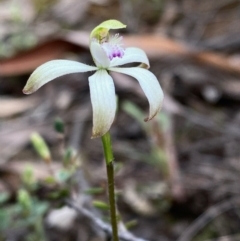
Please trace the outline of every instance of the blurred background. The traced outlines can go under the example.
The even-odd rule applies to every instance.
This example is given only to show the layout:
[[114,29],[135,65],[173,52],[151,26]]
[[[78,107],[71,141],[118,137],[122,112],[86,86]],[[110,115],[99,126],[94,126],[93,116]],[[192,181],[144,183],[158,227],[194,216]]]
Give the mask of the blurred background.
[[165,93],[163,109],[155,119],[147,123],[143,121],[148,111],[148,102],[136,80],[126,76],[112,73],[118,99],[118,111],[111,131],[116,164],[116,175],[117,201],[120,215],[122,240],[133,241],[147,240],[166,241],[240,241],[240,174],[240,111],[240,0],[234,0],[47,0],[0,0],[0,241],[78,241],[109,240],[108,209],[106,195],[106,176],[100,139],[91,139],[92,117],[87,74],[73,74],[58,78],[30,96],[23,95],[22,90],[31,72],[42,63],[54,59],[70,59],[89,64],[94,64],[88,49],[89,34],[93,28],[103,21],[116,18],[128,26],[121,32],[125,46],[134,46],[142,48],[150,58],[150,69],[157,77]]

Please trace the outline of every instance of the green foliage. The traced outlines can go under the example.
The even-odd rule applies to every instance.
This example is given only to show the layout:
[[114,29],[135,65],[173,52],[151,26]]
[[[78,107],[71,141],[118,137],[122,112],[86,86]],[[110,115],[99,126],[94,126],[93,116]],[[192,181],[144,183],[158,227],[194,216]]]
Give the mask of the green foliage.
[[65,126],[63,120],[59,118],[56,118],[54,122],[54,128],[56,132],[60,134],[64,134],[65,128]]
[[35,150],[38,154],[44,161],[49,162],[51,161],[51,156],[50,151],[45,141],[40,134],[36,133],[33,133],[31,136],[31,141],[33,146]]
[[32,0],[32,2],[36,11],[38,12],[42,12],[45,11],[55,3],[59,0]]
[[66,167],[70,167],[72,165],[77,164],[75,163],[76,155],[76,151],[72,148],[67,148],[64,153],[63,159],[63,163]]
[[94,188],[90,188],[85,191],[85,194],[94,195],[95,194],[99,194],[103,193],[104,189],[100,187],[96,187]]
[[6,240],[6,235],[5,230],[10,228],[13,230],[15,229],[30,230],[25,240],[37,241],[41,240],[45,240],[44,235],[42,223],[43,223],[43,217],[47,210],[49,206],[48,202],[38,200],[29,193],[24,189],[20,189],[18,192],[17,202],[13,204],[6,206],[0,208],[0,241]]
[[[137,121],[141,126],[150,139],[151,139],[154,133],[155,135],[158,131],[161,134],[169,128],[169,119],[167,115],[166,115],[162,112],[157,115],[153,121],[155,121],[156,125],[154,127],[154,131],[152,125],[147,124],[144,120],[145,117],[143,111],[137,106],[133,103],[128,101],[124,101],[122,105],[123,110],[129,115]],[[145,156],[145,158],[143,154],[142,157],[144,157],[144,160],[148,160],[148,162],[154,165],[158,166],[158,167],[164,175],[164,176],[168,175],[168,166],[166,154],[164,148],[158,143],[156,143],[152,141],[152,149],[150,155]]]
[[131,220],[125,223],[125,227],[128,229],[130,229],[134,227],[138,224],[138,222],[135,218],[134,220]]
[[95,199],[92,203],[94,207],[95,207],[102,210],[109,210],[109,205],[106,203],[102,201],[96,200]]
[[36,189],[37,185],[37,181],[34,175],[33,168],[33,167],[29,165],[28,164],[25,168],[21,177],[23,184],[28,190],[32,190],[32,191]]
[[3,204],[9,200],[10,196],[11,195],[7,192],[1,192],[0,195],[0,205]]
[[[70,196],[71,188],[71,179],[77,168],[76,159],[76,151],[70,148],[65,149],[62,158],[62,167],[56,171],[51,168],[51,156],[50,151],[44,139],[37,133],[33,133],[31,136],[31,140],[34,147],[39,156],[40,156],[49,168],[49,175],[43,180],[38,180],[34,174],[33,166],[29,165],[25,167],[21,176],[21,183],[19,183],[19,187],[20,187],[15,196],[11,195],[7,192],[0,193],[0,241],[5,241],[7,237],[6,230],[10,231],[19,230],[27,231],[24,237],[24,241],[42,241],[46,240],[44,233],[43,220],[44,216],[50,207],[52,202],[57,202],[60,204],[62,201]],[[64,133],[63,122],[58,121],[58,129],[62,134]],[[8,203],[8,201],[14,198],[15,202]]]
[[136,120],[140,124],[142,128],[146,130],[148,128],[148,124],[147,126],[145,121],[144,123],[144,118],[145,118],[143,113],[141,109],[136,105],[133,103],[129,101],[124,101],[122,105],[123,110],[129,115]]
[[31,198],[28,192],[24,189],[20,189],[18,192],[17,197],[18,202],[26,216],[28,216],[29,212],[31,212],[32,202]]
[[215,229],[213,224],[211,224],[207,225],[194,239],[193,237],[193,241],[211,240],[212,239],[217,238],[219,235],[216,229]]

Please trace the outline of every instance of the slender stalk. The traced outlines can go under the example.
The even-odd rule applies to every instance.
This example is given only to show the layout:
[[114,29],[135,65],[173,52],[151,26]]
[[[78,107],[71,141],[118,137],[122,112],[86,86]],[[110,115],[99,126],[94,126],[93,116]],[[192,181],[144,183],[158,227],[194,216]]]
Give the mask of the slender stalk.
[[103,136],[102,137],[102,141],[104,152],[108,181],[108,194],[110,210],[111,221],[112,231],[112,240],[114,241],[118,241],[118,223],[116,212],[115,194],[114,185],[114,160],[113,155],[111,142],[111,138],[109,132],[108,132]]

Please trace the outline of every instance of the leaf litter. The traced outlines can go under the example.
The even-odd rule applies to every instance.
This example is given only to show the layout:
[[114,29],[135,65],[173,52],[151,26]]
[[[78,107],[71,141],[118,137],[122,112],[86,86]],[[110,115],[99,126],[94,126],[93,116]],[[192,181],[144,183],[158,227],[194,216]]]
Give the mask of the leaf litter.
[[[141,1],[140,5],[133,1],[129,1],[127,9],[124,1],[106,1],[100,4],[93,1],[85,1],[82,7],[78,4],[75,10],[82,10],[78,17],[67,11],[64,16],[60,15],[65,2],[60,0],[57,6],[53,1],[44,7],[26,0],[22,4],[29,9],[24,17],[16,6],[11,9],[8,5],[11,1],[1,1],[0,12],[5,12],[1,16],[1,41],[5,49],[9,49],[7,54],[0,53],[2,57],[0,63],[0,96],[0,147],[1,153],[0,182],[1,190],[10,191],[15,198],[17,189],[21,187],[21,178],[27,159],[39,173],[47,174],[46,167],[37,157],[30,145],[29,135],[34,131],[41,133],[48,143],[53,154],[54,164],[60,164],[60,151],[65,146],[71,146],[75,151],[80,150],[80,162],[86,176],[72,190],[72,196],[79,195],[78,204],[87,197],[80,191],[84,182],[91,186],[99,186],[105,190],[105,172],[102,164],[101,147],[97,140],[88,140],[91,130],[91,116],[88,104],[88,86],[76,80],[86,79],[85,74],[67,76],[42,89],[38,96],[24,97],[18,93],[31,71],[44,62],[58,58],[80,59],[87,63],[91,63],[88,47],[88,39],[89,29],[104,18],[113,18],[109,9],[113,9],[120,19],[129,18],[129,11],[133,13],[140,6],[148,5],[141,9],[142,15],[134,17],[133,26],[138,29],[138,33],[130,32],[123,35],[126,46],[135,45],[145,50],[150,59],[151,68],[158,77],[165,91],[165,99],[161,122],[151,123],[148,128],[144,127],[138,119],[130,115],[124,109],[125,100],[129,100],[140,108],[140,115],[144,115],[147,105],[142,92],[130,77],[115,75],[119,105],[119,113],[112,130],[117,161],[120,165],[117,175],[116,184],[119,189],[119,208],[124,222],[137,218],[138,224],[131,231],[138,236],[152,240],[211,240],[218,237],[234,237],[238,232],[238,209],[239,155],[238,141],[240,136],[238,107],[239,103],[239,45],[237,28],[239,1],[202,1],[196,9],[194,1],[186,0],[180,2],[173,0],[166,1],[156,17],[152,11],[155,1]],[[60,116],[64,120],[66,127],[66,135],[63,140],[53,130],[53,123],[56,116]],[[77,223],[71,228],[71,232],[77,234],[76,227],[81,227],[88,241],[89,226]],[[41,198],[43,193],[49,193],[49,185],[41,184],[34,195]],[[58,104],[53,97],[64,91],[67,104]],[[70,240],[72,236],[61,230],[46,230],[50,236],[64,233],[66,240]],[[23,29],[30,32],[31,40],[28,46],[23,44]],[[162,164],[170,171],[171,175],[165,175]],[[103,195],[99,194],[91,198],[105,199]],[[9,88],[16,82],[17,86],[9,93]],[[43,178],[34,174],[40,184]],[[163,119],[167,117],[169,125],[165,125]],[[62,31],[64,23],[70,28]],[[21,237],[20,233],[15,230],[14,235]],[[211,222],[209,225],[204,217],[208,217]],[[212,216],[211,206],[216,211]],[[200,214],[200,225],[196,219]],[[49,29],[41,27],[49,25]],[[83,178],[80,174],[76,178]],[[67,82],[61,81],[67,78]]]

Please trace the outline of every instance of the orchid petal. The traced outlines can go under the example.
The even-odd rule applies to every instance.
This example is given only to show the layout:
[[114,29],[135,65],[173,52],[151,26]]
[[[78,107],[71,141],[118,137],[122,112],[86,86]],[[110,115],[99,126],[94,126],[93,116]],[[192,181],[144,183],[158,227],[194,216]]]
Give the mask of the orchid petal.
[[139,48],[131,47],[128,48],[127,47],[122,58],[113,58],[110,64],[110,68],[111,67],[119,66],[124,64],[138,62],[138,63],[142,63],[146,64],[149,69],[149,61],[147,57],[147,56],[144,51]]
[[40,88],[42,86],[52,80],[58,77],[68,74],[72,73],[85,72],[90,71],[97,70],[97,68],[84,64],[74,61],[64,60],[54,60],[52,61],[46,62],[46,63],[40,66],[32,73],[27,82],[23,90],[24,94],[30,94],[34,92]]
[[103,136],[110,128],[114,120],[116,109],[116,104],[115,89],[112,77],[106,72],[108,71],[101,69],[103,70],[98,70],[95,74],[89,77],[90,94],[91,98],[93,113],[93,125],[92,138]]
[[100,44],[95,41],[92,41],[90,45],[90,50],[93,58],[97,66],[100,67],[106,68],[109,67],[110,63],[110,61],[108,57],[103,49]]
[[163,92],[159,83],[155,75],[149,71],[145,69],[137,67],[132,67],[134,68],[109,68],[109,70],[129,75],[137,79],[140,85],[148,100],[150,107],[149,116],[144,120],[146,121],[151,120],[160,110],[162,106],[163,102],[163,96],[164,98]]

